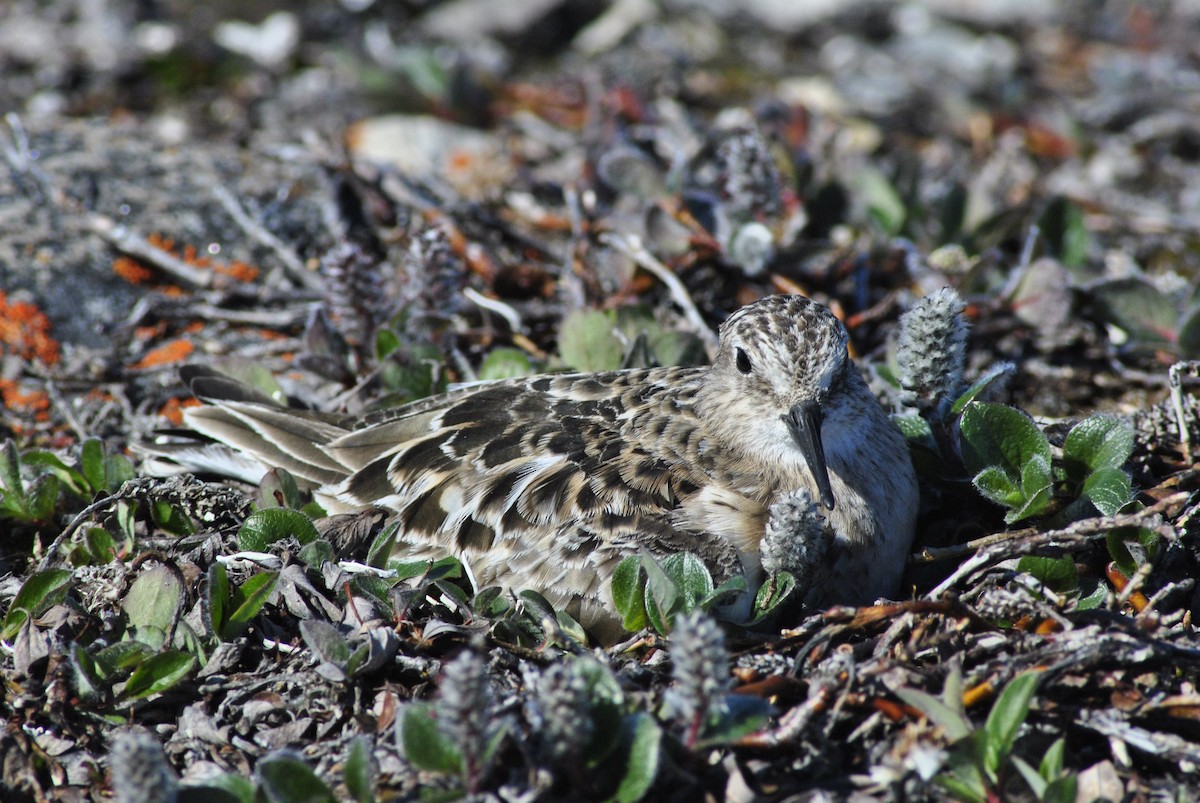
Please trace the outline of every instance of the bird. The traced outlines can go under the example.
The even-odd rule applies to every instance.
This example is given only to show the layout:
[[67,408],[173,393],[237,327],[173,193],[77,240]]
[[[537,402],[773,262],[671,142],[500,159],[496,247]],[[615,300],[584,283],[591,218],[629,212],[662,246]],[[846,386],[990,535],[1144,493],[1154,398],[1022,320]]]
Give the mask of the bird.
[[232,449],[242,464],[237,473],[253,483],[269,468],[282,467],[332,515],[384,508],[399,524],[393,556],[410,560],[460,557],[478,586],[536,590],[588,628],[611,632],[619,620],[609,586],[616,567],[628,555],[692,553],[705,563],[717,583],[740,574],[749,586],[738,613],[764,580],[763,555],[789,555],[788,544],[764,541],[811,538],[811,530],[772,520],[773,511],[794,508],[797,494],[812,506],[829,547],[799,580],[807,605],[866,604],[897,593],[914,533],[919,493],[905,438],[876,399],[849,354],[847,329],[826,307],[802,295],[773,295],[736,309],[719,327],[716,355],[711,365],[547,374],[480,383],[388,409],[348,417],[288,407],[206,366],[187,366],[181,375],[203,404],[185,409],[185,421],[192,431]]

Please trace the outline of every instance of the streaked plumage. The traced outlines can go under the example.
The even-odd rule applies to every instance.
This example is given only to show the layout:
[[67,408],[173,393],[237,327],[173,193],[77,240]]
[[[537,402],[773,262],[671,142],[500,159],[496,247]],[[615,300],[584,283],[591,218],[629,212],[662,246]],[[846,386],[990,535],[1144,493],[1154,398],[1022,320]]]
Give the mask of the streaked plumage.
[[310,488],[329,513],[353,512],[376,504],[396,512],[402,524],[397,553],[416,558],[458,554],[481,584],[538,589],[590,625],[612,621],[608,579],[620,559],[643,550],[657,556],[688,550],[702,557],[718,580],[743,571],[753,589],[760,579],[760,549],[770,505],[784,492],[804,488],[819,502],[834,537],[828,572],[802,579],[812,603],[864,603],[896,592],[913,532],[917,503],[916,483],[903,438],[874,399],[846,352],[847,332],[826,309],[800,296],[774,296],[744,307],[726,320],[713,366],[537,376],[479,385],[353,419],[286,408],[209,369],[193,368],[184,373],[195,394],[210,403],[186,412],[190,427],[254,460],[242,474],[249,479],[271,465],[285,468]]

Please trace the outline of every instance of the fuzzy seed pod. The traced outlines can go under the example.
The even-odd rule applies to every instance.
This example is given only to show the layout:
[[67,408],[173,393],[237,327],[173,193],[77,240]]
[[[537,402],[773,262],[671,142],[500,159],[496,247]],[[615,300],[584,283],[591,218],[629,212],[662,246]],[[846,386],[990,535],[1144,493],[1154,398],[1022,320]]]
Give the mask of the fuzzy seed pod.
[[953,288],[943,288],[919,300],[901,317],[896,352],[900,383],[905,392],[904,401],[925,411],[951,400],[962,390],[968,325],[963,314],[965,304]]
[[760,544],[760,556],[764,571],[770,574],[788,570],[801,584],[810,585],[827,564],[831,535],[825,518],[807,490],[799,489],[781,495],[771,506],[763,540]]
[[178,794],[178,782],[165,757],[162,746],[152,733],[141,729],[119,731],[108,754],[113,792],[116,803],[174,803]]

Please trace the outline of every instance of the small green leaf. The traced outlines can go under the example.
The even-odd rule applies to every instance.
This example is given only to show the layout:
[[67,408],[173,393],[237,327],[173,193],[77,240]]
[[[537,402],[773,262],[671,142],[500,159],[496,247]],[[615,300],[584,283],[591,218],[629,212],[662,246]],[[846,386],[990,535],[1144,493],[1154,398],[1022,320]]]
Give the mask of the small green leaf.
[[1078,777],[1074,775],[1067,775],[1056,779],[1047,785],[1043,793],[1041,803],[1074,803],[1077,799]]
[[640,557],[630,556],[620,562],[614,572],[611,582],[611,591],[615,607],[622,618],[623,627],[630,632],[640,631],[648,625],[648,620],[645,605],[645,586],[646,578]]
[[663,366],[684,366],[704,364],[707,360],[704,342],[692,332],[668,331],[651,338],[650,349],[656,363]]
[[408,761],[420,769],[447,774],[460,775],[463,767],[463,756],[454,741],[443,733],[434,718],[432,705],[424,703],[416,703],[408,705],[403,714],[401,726],[401,742],[404,754]]
[[196,665],[196,659],[188,652],[172,650],[151,656],[138,665],[124,687],[122,697],[128,700],[141,699],[164,691],[174,686],[186,678]]
[[559,629],[563,634],[579,644],[586,644],[588,640],[587,632],[579,622],[567,612],[562,610],[556,610],[555,615]]
[[951,793],[952,799],[961,803],[989,803],[989,791],[977,766],[968,759],[963,759],[957,764],[952,772],[943,772],[934,779],[937,784]]
[[387,565],[394,548],[400,525],[399,521],[395,521],[386,525],[375,538],[369,548],[366,561],[367,565],[378,568],[383,568]]
[[151,518],[157,526],[170,533],[180,535],[188,535],[195,532],[195,528],[190,519],[184,512],[180,506],[165,499],[154,499],[150,505]]
[[274,592],[278,577],[278,572],[262,572],[251,577],[231,594],[232,610],[221,632],[221,637],[225,640],[230,640],[239,635],[259,612]]
[[270,803],[336,803],[337,799],[327,785],[302,761],[286,752],[266,757],[256,765],[255,772],[261,791]]
[[121,641],[102,649],[96,653],[95,657],[98,669],[107,678],[116,673],[135,668],[154,654],[153,650],[146,644],[136,641]]
[[679,610],[680,598],[679,592],[674,582],[651,555],[642,554],[642,565],[647,575],[644,598],[647,617],[652,627],[659,633],[664,635],[670,632],[675,614]]
[[98,701],[109,688],[102,678],[94,658],[78,643],[72,642],[68,649],[68,653],[76,690],[81,699],[90,702]]
[[219,562],[215,562],[210,565],[207,575],[208,581],[204,590],[209,629],[214,636],[221,636],[226,623],[227,605],[230,600],[229,583],[227,571],[224,565]]
[[165,565],[157,564],[139,574],[122,601],[133,637],[157,650],[164,646],[167,634],[175,621],[183,601],[183,586],[178,573]]
[[281,468],[273,468],[266,473],[260,481],[257,496],[257,504],[260,509],[279,508],[300,509],[302,502],[299,488],[292,474]]
[[[95,493],[88,480],[81,472],[67,465],[56,455],[48,451],[35,450],[22,455],[22,462],[28,467],[39,467],[45,469],[54,476],[72,493],[78,496],[86,498],[92,497]],[[89,441],[98,447],[100,441]]]
[[732,743],[743,737],[763,728],[768,722],[771,708],[769,702],[761,698],[747,695],[730,694],[725,696],[723,706],[715,706],[703,728],[702,735],[696,746],[700,748]]
[[332,563],[336,561],[332,546],[323,539],[318,539],[302,547],[299,553],[299,557],[308,567],[319,570],[326,563]]
[[136,475],[131,461],[123,455],[106,455],[105,460],[105,476],[106,485],[103,490],[114,492]]
[[790,572],[781,571],[770,576],[759,588],[752,607],[752,622],[756,622],[768,616],[787,600],[794,592],[797,586],[796,579]]
[[343,769],[343,780],[348,791],[358,803],[373,803],[375,796],[376,771],[373,765],[371,750],[371,741],[365,735],[353,738]]
[[90,438],[85,440],[81,448],[81,471],[86,481],[90,494],[94,494],[107,489],[107,475],[105,463],[103,445],[99,439]]
[[318,620],[302,620],[299,626],[301,635],[305,643],[320,659],[343,669],[347,667],[351,654],[351,649],[345,638],[333,624]]
[[625,770],[617,789],[611,800],[620,803],[635,803],[643,798],[649,790],[657,774],[660,758],[661,728],[649,715],[642,713],[635,713],[626,718],[624,728],[626,735],[625,742],[629,745],[626,757]]
[[1187,310],[1182,317],[1178,328],[1177,339],[1177,347],[1180,357],[1186,360],[1193,360],[1200,359],[1200,305],[1196,305]]
[[900,688],[893,691],[905,703],[922,712],[932,722],[943,729],[948,741],[953,743],[968,736],[972,730],[970,720],[962,713],[952,708],[937,697],[916,689]]
[[1048,785],[1047,781],[1039,775],[1035,769],[1018,756],[1014,755],[1009,759],[1029,786],[1033,793],[1036,800],[1040,801],[1044,800],[1045,789]]
[[0,635],[0,639],[9,640],[13,638],[27,619],[38,617],[47,610],[65,599],[72,586],[72,572],[67,569],[48,569],[31,575],[23,584],[13,600],[4,620],[4,628]]
[[238,532],[239,549],[246,551],[267,552],[275,543],[293,536],[303,545],[319,539],[319,534],[309,518],[296,510],[280,508],[270,508],[257,511],[245,520]]
[[1034,456],[1040,456],[1048,467],[1051,459],[1049,441],[1025,412],[1009,406],[982,402],[972,402],[966,407],[960,420],[962,455],[966,466],[973,475],[990,466],[1000,466],[1012,477],[1020,476],[1026,465]]
[[1096,471],[1086,478],[1082,491],[1082,496],[1090,500],[1102,514],[1110,516],[1116,514],[1134,498],[1130,478],[1123,470],[1115,468],[1104,468]]
[[6,440],[0,454],[0,487],[4,492],[5,501],[21,502],[24,498],[24,488],[20,476],[20,459],[15,445],[12,440]]
[[993,382],[1000,378],[1012,373],[1015,369],[1015,365],[1010,362],[1002,362],[993,365],[964,391],[954,402],[951,408],[952,414],[958,415],[986,389]]
[[1030,497],[1026,499],[1021,506],[1005,514],[1005,524],[1011,524],[1035,516],[1039,515],[1047,510],[1052,498],[1052,487],[1047,485]]
[[1059,737],[1047,750],[1039,766],[1039,776],[1048,782],[1056,779],[1062,774],[1065,755],[1065,738]]
[[1028,499],[1051,487],[1053,483],[1053,479],[1051,467],[1049,460],[1041,454],[1034,454],[1029,457],[1021,471],[1021,491],[1024,497]]
[[1018,561],[1017,571],[1028,573],[1049,588],[1058,593],[1064,593],[1076,590],[1078,586],[1078,575],[1074,560],[1065,557],[1059,558],[1032,556],[1024,556]]
[[1127,546],[1127,542],[1135,539],[1136,529],[1127,527],[1112,529],[1106,533],[1106,547],[1109,555],[1121,571],[1127,576],[1131,576],[1138,570],[1138,563]]
[[534,372],[527,354],[519,349],[507,347],[498,347],[489,352],[483,361],[478,372],[479,379],[487,381],[508,379],[526,376]]
[[127,500],[123,499],[118,501],[116,508],[116,516],[117,528],[126,541],[131,545],[134,539],[135,533],[137,505]]
[[612,315],[597,310],[580,310],[568,314],[562,321],[559,336],[559,356],[565,364],[579,371],[589,372],[615,370],[620,366],[624,350],[621,342],[614,333],[614,319]]
[[115,558],[117,553],[117,546],[111,534],[105,529],[98,527],[90,527],[85,531],[84,539],[89,555],[94,563],[101,564],[107,564]]
[[1071,429],[1063,445],[1063,460],[1069,479],[1076,483],[1082,482],[1089,474],[1102,469],[1120,469],[1132,454],[1134,447],[1134,435],[1132,427],[1127,423],[1113,416],[1096,415],[1085,419]]
[[1174,342],[1178,321],[1178,312],[1174,303],[1151,283],[1139,277],[1130,276],[1106,281],[1091,287],[1090,291],[1102,315],[1110,322],[1127,332],[1137,346],[1160,346]]
[[865,167],[859,173],[855,182],[855,188],[863,202],[870,217],[886,235],[895,236],[903,230],[907,217],[907,212],[904,201],[894,185],[883,173],[873,167]]
[[61,482],[57,476],[47,474],[36,477],[31,484],[27,494],[28,513],[32,520],[38,522],[48,522],[52,519],[60,497]]
[[922,443],[932,441],[932,431],[927,420],[918,415],[893,415],[892,419],[900,430],[907,440]]
[[[744,575],[736,574],[727,579],[719,586],[715,588],[704,598],[700,600],[699,607],[703,610],[708,611],[715,605],[723,603],[728,598],[732,598],[739,594],[746,592],[748,587]],[[781,572],[777,577],[782,577],[787,572]]]
[[1082,611],[1098,609],[1103,603],[1109,591],[1103,583],[1097,583],[1093,591],[1085,596],[1080,597],[1076,604],[1076,610]]
[[376,360],[381,362],[401,347],[401,343],[397,334],[390,330],[382,329],[376,332],[375,343],[375,348]]
[[984,765],[992,774],[998,772],[1010,754],[1020,728],[1027,716],[1041,676],[1039,672],[1027,670],[1011,680],[1001,692],[989,713],[984,729],[987,736],[985,744]]
[[998,466],[989,466],[978,473],[972,481],[975,486],[984,497],[998,504],[1008,507],[1015,507],[1020,505],[1025,499],[1020,489],[1004,469]]
[[1084,216],[1079,206],[1064,196],[1055,196],[1050,201],[1038,222],[1048,254],[1057,258],[1065,265],[1072,268],[1077,268],[1084,264],[1089,252],[1091,243],[1091,235],[1084,220]]
[[664,572],[671,580],[678,594],[678,612],[682,613],[689,612],[699,607],[700,603],[710,595],[714,589],[712,577],[704,563],[694,555],[686,552],[669,555],[660,564]]

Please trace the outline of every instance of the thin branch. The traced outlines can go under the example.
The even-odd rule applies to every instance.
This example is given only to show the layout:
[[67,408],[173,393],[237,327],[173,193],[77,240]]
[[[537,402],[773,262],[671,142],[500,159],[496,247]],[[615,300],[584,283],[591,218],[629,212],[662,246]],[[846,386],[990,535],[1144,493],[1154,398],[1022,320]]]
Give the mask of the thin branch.
[[623,253],[657,278],[666,286],[673,301],[680,308],[695,331],[704,341],[710,359],[715,358],[718,340],[716,334],[710,329],[678,277],[643,246],[639,238],[633,235],[625,235],[609,232],[600,236],[601,242]]
[[1051,547],[1063,548],[1080,545],[1090,540],[1102,537],[1114,529],[1129,527],[1146,527],[1169,539],[1178,537],[1175,527],[1162,520],[1163,512],[1190,499],[1190,492],[1180,492],[1164,498],[1149,507],[1135,513],[1081,520],[1061,529],[1042,532],[1028,529],[1015,533],[1000,534],[1004,538],[988,537],[990,544],[965,562],[940,584],[926,595],[928,599],[936,599],[960,582],[984,568],[1012,557],[1029,554]]
[[211,188],[214,196],[243,231],[258,243],[272,250],[280,260],[286,273],[290,278],[311,290],[318,291],[322,290],[322,283],[319,277],[311,271],[307,270],[303,261],[296,252],[247,212],[232,193],[223,186],[214,184]]
[[85,219],[85,224],[88,229],[101,237],[120,252],[148,263],[167,274],[172,278],[194,288],[207,288],[213,285],[216,273],[193,266],[163,249],[156,246],[129,228],[102,214],[92,213]]

